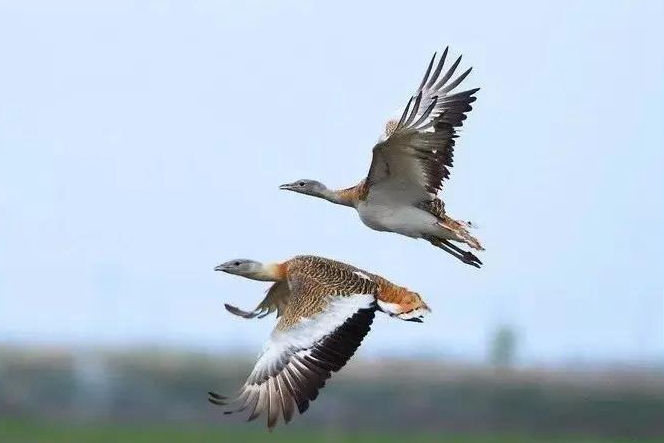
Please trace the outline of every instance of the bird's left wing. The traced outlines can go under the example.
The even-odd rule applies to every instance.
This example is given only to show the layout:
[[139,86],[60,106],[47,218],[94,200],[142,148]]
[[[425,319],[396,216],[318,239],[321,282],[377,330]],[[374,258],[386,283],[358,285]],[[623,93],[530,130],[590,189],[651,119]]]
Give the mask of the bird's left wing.
[[457,136],[456,128],[461,126],[475,99],[474,95],[480,88],[450,94],[470,73],[471,67],[453,80],[451,80],[461,60],[460,56],[441,77],[448,51],[447,47],[432,72],[436,54],[432,59],[420,85],[408,102],[399,119],[389,120],[385,128],[385,132],[373,149],[373,158],[366,182],[371,193],[371,187],[378,186],[415,203],[433,198],[442,187],[442,181],[449,177],[449,169],[452,165],[454,144]]
[[265,297],[257,307],[252,311],[245,311],[229,304],[225,304],[226,311],[238,316],[249,319],[257,317],[262,318],[277,310],[277,317],[281,316],[291,294],[287,281],[280,281],[273,284],[269,289]]
[[[235,398],[229,400],[215,393],[210,393],[209,401],[218,405],[237,404],[236,408],[224,412],[228,414],[247,409],[251,411],[248,420],[253,420],[266,411],[268,429],[274,428],[281,414],[287,424],[292,419],[296,406],[300,413],[304,413],[332,373],[343,367],[357,349],[370,328],[376,309],[374,293],[376,285],[357,274],[350,278],[362,284],[354,285],[365,289],[351,293],[343,290],[332,290],[331,286],[338,286],[338,281],[331,280],[323,281],[300,273],[289,277],[293,293],[293,297],[279,323],[272,333],[247,380]],[[347,277],[338,273],[337,278]]]

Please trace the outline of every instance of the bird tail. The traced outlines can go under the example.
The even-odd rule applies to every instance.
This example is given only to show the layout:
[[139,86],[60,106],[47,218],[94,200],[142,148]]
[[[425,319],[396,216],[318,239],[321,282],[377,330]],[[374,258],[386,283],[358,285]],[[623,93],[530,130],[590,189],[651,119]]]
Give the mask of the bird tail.
[[424,315],[428,314],[431,310],[418,294],[401,287],[391,284],[386,285],[381,285],[378,292],[377,303],[380,310],[389,315],[406,321],[421,322]]
[[470,234],[469,229],[473,229],[477,226],[469,221],[464,221],[456,220],[446,215],[444,215],[438,222],[441,227],[453,235],[452,239],[462,242],[476,250],[484,250],[483,246],[480,244],[479,240]]

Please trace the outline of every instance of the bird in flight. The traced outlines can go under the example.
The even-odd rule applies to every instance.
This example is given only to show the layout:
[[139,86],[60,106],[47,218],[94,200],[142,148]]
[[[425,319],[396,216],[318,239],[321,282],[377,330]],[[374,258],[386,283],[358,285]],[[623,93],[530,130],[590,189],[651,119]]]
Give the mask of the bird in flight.
[[293,417],[296,407],[300,414],[304,413],[332,373],[343,367],[355,352],[370,329],[376,310],[399,319],[418,322],[430,310],[418,294],[396,285],[379,276],[340,262],[314,256],[297,256],[282,263],[266,264],[244,259],[231,260],[218,266],[214,270],[242,276],[250,279],[275,282],[269,289],[263,301],[253,311],[245,311],[226,304],[227,311],[244,318],[261,318],[275,311],[279,319],[248,378],[235,397],[230,399],[213,392],[209,393],[209,401],[213,404],[232,407],[223,413],[230,414],[248,410],[250,421],[267,411],[267,426],[271,431],[276,425],[281,415],[287,424]]
[[471,67],[453,80],[452,78],[461,60],[460,55],[441,77],[448,52],[446,48],[433,69],[436,53],[432,58],[421,83],[401,113],[387,122],[377,144],[373,148],[373,156],[367,177],[351,188],[339,190],[329,189],[319,181],[304,179],[279,186],[283,189],[324,199],[333,203],[352,207],[356,209],[363,223],[374,230],[392,232],[414,238],[422,238],[466,263],[479,268],[482,263],[477,256],[453,243],[458,242],[478,251],[484,249],[478,240],[469,233],[472,223],[455,219],[446,214],[444,202],[436,196],[441,189],[443,180],[448,178],[452,164],[457,130],[463,123],[479,88],[451,93],[471,72]]

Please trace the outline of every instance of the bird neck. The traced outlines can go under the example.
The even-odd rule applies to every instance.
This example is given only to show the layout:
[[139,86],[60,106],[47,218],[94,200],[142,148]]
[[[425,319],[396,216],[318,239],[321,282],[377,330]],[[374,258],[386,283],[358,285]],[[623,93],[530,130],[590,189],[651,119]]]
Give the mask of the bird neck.
[[269,264],[265,264],[259,269],[245,276],[251,279],[261,281],[271,281],[275,282],[282,281],[286,280],[287,274],[286,263],[271,263]]
[[356,207],[359,198],[357,190],[358,186],[355,186],[350,188],[339,190],[331,190],[327,189],[320,194],[319,197],[336,204],[352,207]]

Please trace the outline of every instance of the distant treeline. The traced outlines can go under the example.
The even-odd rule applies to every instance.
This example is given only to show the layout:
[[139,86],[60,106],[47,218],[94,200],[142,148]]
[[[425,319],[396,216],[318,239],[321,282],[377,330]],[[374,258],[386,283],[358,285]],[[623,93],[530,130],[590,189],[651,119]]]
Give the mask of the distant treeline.
[[[570,372],[538,370],[502,370],[429,361],[356,361],[332,379],[302,420],[296,420],[295,426],[309,425],[354,428],[373,428],[426,431],[528,433],[542,434],[616,436],[633,438],[664,436],[664,377],[657,371],[618,371]],[[6,348],[0,350],[0,416],[69,420],[168,422],[230,422],[238,420],[221,415],[220,410],[207,403],[206,392],[210,390],[231,394],[239,387],[248,373],[252,359],[240,357],[140,350],[115,352]]]

